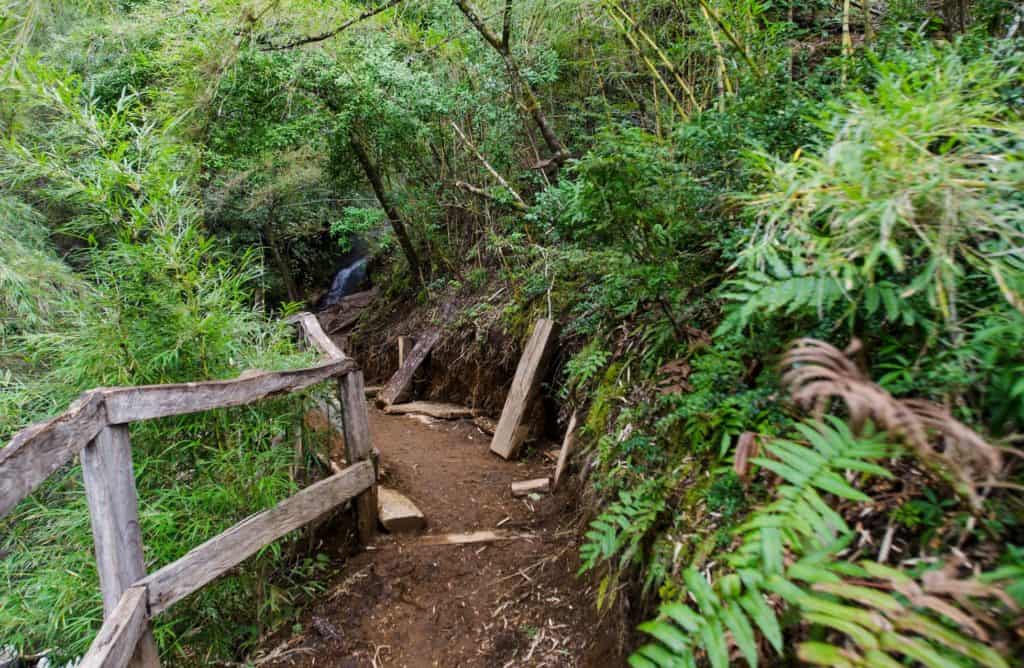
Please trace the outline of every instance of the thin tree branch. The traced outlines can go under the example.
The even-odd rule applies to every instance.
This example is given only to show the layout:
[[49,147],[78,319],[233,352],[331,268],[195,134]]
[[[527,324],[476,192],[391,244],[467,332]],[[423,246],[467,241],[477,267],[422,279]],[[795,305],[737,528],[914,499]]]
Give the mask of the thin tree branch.
[[523,99],[523,109],[532,116],[541,134],[552,153],[550,162],[559,167],[571,156],[560,141],[542,108],[530,83],[523,75],[511,52],[510,46],[502,43],[501,39],[481,18],[475,7],[467,0],[452,0],[471,24],[476,28],[478,32],[495,50],[501,56],[514,87],[517,86]]
[[527,206],[522,198],[491,164],[490,164],[479,150],[467,136],[463,131],[454,121],[450,121],[453,128],[468,148],[475,154],[477,158],[484,166],[512,196],[520,209],[526,210]]
[[[658,45],[639,24],[635,19],[616,3],[612,2],[610,8],[618,11],[626,22],[636,30],[650,47],[658,56],[661,61],[673,76],[679,86],[687,95],[694,109],[699,111],[701,107],[691,87],[686,81],[675,65]],[[622,31],[627,32],[626,27],[621,22],[616,21]],[[670,94],[675,100],[675,95]],[[638,45],[637,47],[638,53],[640,52]]]
[[510,48],[511,22],[512,0],[506,0],[503,17],[502,39],[501,39],[503,47],[507,50]]
[[456,187],[467,191],[475,195],[504,206],[508,206],[520,211],[527,211],[528,207],[524,204],[518,201],[507,201],[496,197],[485,189],[460,180],[455,182]]
[[510,52],[507,44],[504,44],[498,36],[485,22],[481,17],[477,9],[467,0],[453,0],[464,15],[477,30],[482,37],[501,55],[505,58],[507,65]]
[[402,0],[390,0],[375,8],[369,9],[357,16],[347,20],[332,30],[322,33],[297,39],[283,44],[277,45],[272,44],[261,48],[260,51],[276,51],[290,49],[302,45],[324,41],[333,37],[355,24],[381,13],[399,4]]

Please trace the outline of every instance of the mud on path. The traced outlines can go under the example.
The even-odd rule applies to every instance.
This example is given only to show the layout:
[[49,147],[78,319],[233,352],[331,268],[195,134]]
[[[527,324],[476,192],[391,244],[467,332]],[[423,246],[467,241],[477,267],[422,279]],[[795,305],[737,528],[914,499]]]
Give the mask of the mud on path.
[[[383,413],[370,407],[371,432],[374,444],[381,451],[382,483],[409,496],[426,515],[428,526],[424,532],[395,535],[381,534],[368,549],[347,560],[337,577],[301,619],[302,632],[276,648],[280,660],[260,662],[266,666],[371,666],[446,667],[563,666],[602,667],[623,665],[612,633],[602,633],[592,591],[577,576],[578,552],[575,499],[567,489],[537,498],[512,498],[510,482],[551,475],[553,465],[541,452],[526,453],[522,461],[508,462],[488,452],[490,438],[469,422],[446,422]],[[525,533],[529,537],[498,542],[457,545],[417,545],[424,535],[496,529]]]

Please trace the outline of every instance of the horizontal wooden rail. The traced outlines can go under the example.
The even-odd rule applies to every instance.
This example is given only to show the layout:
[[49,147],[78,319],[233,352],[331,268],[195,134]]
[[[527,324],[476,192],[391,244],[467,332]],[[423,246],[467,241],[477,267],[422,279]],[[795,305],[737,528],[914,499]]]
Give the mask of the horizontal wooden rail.
[[270,509],[249,517],[233,527],[190,551],[185,556],[138,581],[135,586],[148,588],[150,614],[156,615],[237,565],[273,541],[317,518],[324,513],[370,488],[375,484],[374,468],[370,461],[362,461],[308,487]]
[[0,450],[0,517],[6,515],[17,503],[30,494],[48,477],[68,462],[107,425],[102,394],[94,391],[83,395],[62,414],[48,421],[30,426],[16,433],[8,445]]
[[253,371],[231,380],[101,389],[106,402],[107,418],[110,425],[191,413],[220,408],[244,405],[275,395],[297,391],[337,375],[353,371],[358,367],[353,360],[331,360],[315,366],[291,371],[269,372]]
[[31,493],[48,477],[73,458],[107,425],[189,413],[248,404],[274,395],[298,391],[332,377],[347,374],[358,368],[353,360],[333,358],[318,365],[302,369],[273,372],[247,372],[232,380],[130,387],[100,388],[86,393],[65,412],[49,421],[32,425],[16,433],[8,445],[0,450],[0,517],[4,516],[19,502]]
[[125,591],[114,609],[104,622],[100,630],[78,668],[119,668],[126,665],[132,657],[138,642],[147,629],[147,595],[144,587],[132,587]]

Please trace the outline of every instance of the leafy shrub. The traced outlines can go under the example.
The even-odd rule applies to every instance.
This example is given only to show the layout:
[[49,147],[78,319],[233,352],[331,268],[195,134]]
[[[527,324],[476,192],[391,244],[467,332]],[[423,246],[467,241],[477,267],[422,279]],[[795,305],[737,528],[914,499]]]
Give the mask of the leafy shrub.
[[[933,49],[878,63],[875,85],[869,92],[853,91],[823,119],[829,129],[824,143],[788,162],[760,153],[769,190],[751,200],[761,223],[746,254],[749,278],[739,280],[740,323],[749,321],[756,308],[767,314],[820,311],[842,298],[858,306],[857,317],[871,317],[882,307],[887,318],[915,324],[914,308],[927,308],[926,315],[954,328],[961,326],[960,294],[979,278],[986,280],[990,300],[1000,295],[1012,305],[1020,305],[1021,268],[1009,252],[1024,240],[1024,202],[1019,195],[1023,172],[1014,156],[1024,136],[1024,125],[1002,105],[1001,89],[1020,73],[1020,58],[987,56],[970,59],[954,49]],[[762,272],[769,265],[774,275]],[[912,299],[921,294],[921,305]]]

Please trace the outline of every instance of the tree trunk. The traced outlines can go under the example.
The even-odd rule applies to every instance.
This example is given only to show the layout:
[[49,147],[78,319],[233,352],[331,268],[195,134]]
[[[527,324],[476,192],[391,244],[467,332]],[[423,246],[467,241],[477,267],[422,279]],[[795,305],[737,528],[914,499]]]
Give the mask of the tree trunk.
[[273,221],[269,220],[263,225],[263,235],[277,265],[288,296],[289,300],[294,302],[300,300],[300,294],[289,267],[285,258],[278,244],[276,235],[273,230]]
[[558,138],[530,84],[523,76],[521,70],[512,55],[509,43],[511,27],[510,22],[511,0],[506,1],[503,23],[503,32],[501,37],[488,27],[473,6],[466,0],[453,0],[457,6],[485,40],[492,46],[502,59],[514,86],[520,89],[525,109],[533,118],[544,140],[552,154],[550,161],[556,165],[562,165],[570,155]]
[[397,210],[388,197],[383,184],[379,171],[360,140],[354,134],[349,137],[351,147],[374,191],[376,198],[388,217],[389,222],[409,263],[414,286],[419,287],[421,281],[420,266],[416,252],[412,244],[405,225]]

